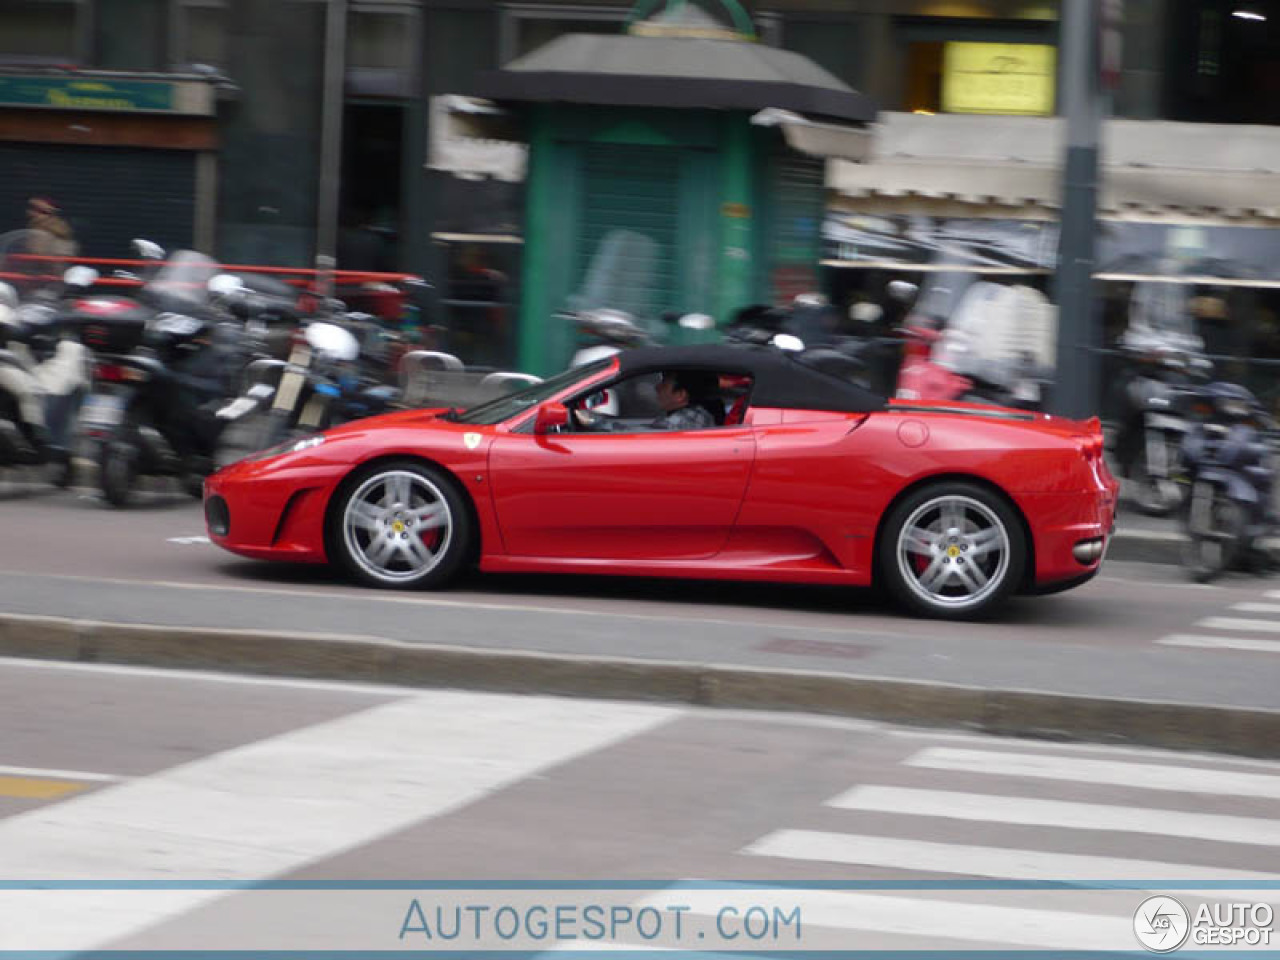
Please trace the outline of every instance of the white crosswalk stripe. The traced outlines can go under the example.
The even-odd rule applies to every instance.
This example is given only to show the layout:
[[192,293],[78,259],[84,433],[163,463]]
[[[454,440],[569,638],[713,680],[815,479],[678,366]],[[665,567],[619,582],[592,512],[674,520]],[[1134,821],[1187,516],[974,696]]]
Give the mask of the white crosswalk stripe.
[[1130,787],[1149,790],[1230,795],[1280,800],[1280,775],[1154,763],[1134,763],[1057,755],[939,747],[924,750],[904,761],[907,766],[930,769]]
[[1163,646],[1238,650],[1265,653],[1280,653],[1280,640],[1239,637],[1228,637],[1194,634],[1173,634],[1158,639],[1156,643]]
[[1194,837],[1217,842],[1280,846],[1280,821],[1258,818],[1166,810],[1154,811],[1141,807],[1062,801],[1037,798],[885,786],[858,786],[828,801],[829,806],[843,809],[962,820],[966,821],[1133,833],[1177,837]]
[[749,845],[743,852],[753,855],[931,873],[1027,881],[1053,880],[1095,882],[1109,881],[1142,882],[1158,878],[1198,881],[1225,880],[1247,882],[1274,879],[1274,874],[1156,861],[1044,852],[1020,849],[805,830],[779,830]]
[[1197,626],[1212,630],[1280,633],[1280,621],[1276,621],[1229,617],[1208,617],[1197,622]]

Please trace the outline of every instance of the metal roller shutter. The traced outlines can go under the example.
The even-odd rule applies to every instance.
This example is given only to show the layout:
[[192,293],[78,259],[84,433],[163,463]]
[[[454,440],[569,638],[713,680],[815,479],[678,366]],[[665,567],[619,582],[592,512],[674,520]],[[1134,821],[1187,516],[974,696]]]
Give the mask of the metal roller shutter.
[[0,222],[6,230],[25,227],[25,204],[28,197],[47,194],[58,203],[75,232],[82,256],[133,257],[129,242],[134,237],[148,238],[171,250],[192,246],[194,233],[195,182],[195,152],[146,148],[14,143],[4,143],[0,147]]
[[825,165],[822,159],[788,153],[776,157],[776,192],[773,227],[767,238],[773,298],[775,302],[785,302],[799,293],[816,291],[818,281],[816,269],[821,256],[821,232],[825,209]]
[[681,160],[681,152],[678,148],[588,143],[583,149],[582,239],[577,274],[581,279],[577,287],[586,307],[609,307],[625,310],[650,323],[663,312],[677,307],[680,271],[677,256]]

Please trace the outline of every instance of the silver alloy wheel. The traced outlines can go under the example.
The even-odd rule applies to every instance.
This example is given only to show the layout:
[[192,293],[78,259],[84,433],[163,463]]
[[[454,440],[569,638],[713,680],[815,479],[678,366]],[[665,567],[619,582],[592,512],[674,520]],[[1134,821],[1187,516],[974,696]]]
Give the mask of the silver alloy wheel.
[[371,577],[389,583],[402,583],[422,578],[437,566],[448,550],[454,535],[453,517],[443,492],[435,483],[417,472],[406,470],[391,470],[373,475],[362,483],[349,497],[343,510],[342,533],[348,553],[354,562]]
[[969,496],[943,495],[928,500],[912,512],[899,531],[895,553],[899,570],[904,583],[921,599],[932,606],[960,610],[980,604],[1003,584],[1010,565],[1011,541],[1003,521],[989,506]]

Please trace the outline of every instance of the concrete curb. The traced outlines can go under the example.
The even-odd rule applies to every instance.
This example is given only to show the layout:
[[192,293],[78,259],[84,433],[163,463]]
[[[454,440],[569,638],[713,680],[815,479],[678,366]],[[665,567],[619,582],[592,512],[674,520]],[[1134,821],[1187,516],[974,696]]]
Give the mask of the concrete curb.
[[998,735],[1130,744],[1271,758],[1280,757],[1280,711],[1085,697],[1031,690],[1000,690],[860,676],[694,663],[421,645],[360,636],[308,635],[283,632],[217,630],[111,623],[38,616],[1,615],[0,656],[50,660],[204,670],[418,687],[444,687],[515,693],[672,702],[724,708],[797,711],[922,726],[951,727]]
[[1166,531],[1154,530],[1135,530],[1118,527],[1107,553],[1108,560],[1176,565],[1182,564],[1182,547],[1187,538],[1180,532],[1173,530]]

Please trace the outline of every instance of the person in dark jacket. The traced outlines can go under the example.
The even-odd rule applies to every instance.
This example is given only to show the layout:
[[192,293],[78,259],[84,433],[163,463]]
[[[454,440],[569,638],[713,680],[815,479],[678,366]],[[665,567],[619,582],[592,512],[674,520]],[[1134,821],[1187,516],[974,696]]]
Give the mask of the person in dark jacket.
[[719,380],[715,374],[702,371],[682,371],[665,372],[656,389],[658,403],[663,412],[649,423],[636,424],[597,416],[583,409],[574,410],[574,418],[579,428],[588,432],[673,431],[709,429],[723,424],[725,416],[724,404],[719,394]]

